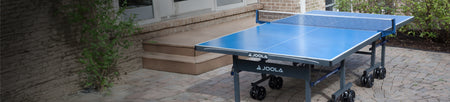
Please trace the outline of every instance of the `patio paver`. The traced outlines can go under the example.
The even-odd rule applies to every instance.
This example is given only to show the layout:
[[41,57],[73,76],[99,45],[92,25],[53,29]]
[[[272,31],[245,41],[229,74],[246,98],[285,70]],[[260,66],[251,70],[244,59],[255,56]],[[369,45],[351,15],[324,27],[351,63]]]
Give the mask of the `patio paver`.
[[[411,101],[446,102],[450,101],[450,61],[450,54],[394,47],[387,47],[386,61],[387,75],[384,80],[375,80],[374,87],[370,88],[361,87],[357,85],[357,81],[363,70],[369,66],[371,56],[354,54],[349,57],[346,62],[347,67],[346,77],[346,81],[354,84],[352,89],[356,91],[356,101],[372,102],[373,101]],[[122,79],[125,83],[112,87],[109,95],[103,95],[96,93],[79,93],[63,97],[54,101],[79,102],[95,102],[99,101],[106,102],[177,102],[181,101],[188,102],[223,102],[234,101],[233,86],[233,77],[229,74],[232,64],[209,72],[198,75],[189,75],[143,69],[129,73]],[[304,80],[284,77],[284,84],[282,90],[273,90],[268,87],[267,82],[259,84],[265,87],[267,91],[267,95],[263,102],[269,102],[304,101]],[[312,100],[321,102],[329,100],[332,93],[339,89],[339,84],[338,75],[335,74],[312,88]],[[256,80],[260,77],[258,73],[245,72],[241,72],[240,76],[241,88],[241,100],[249,102],[257,101],[250,98],[248,93],[251,87],[250,83]],[[314,73],[313,79],[318,78],[326,73]],[[326,69],[330,67],[319,67],[319,69]]]

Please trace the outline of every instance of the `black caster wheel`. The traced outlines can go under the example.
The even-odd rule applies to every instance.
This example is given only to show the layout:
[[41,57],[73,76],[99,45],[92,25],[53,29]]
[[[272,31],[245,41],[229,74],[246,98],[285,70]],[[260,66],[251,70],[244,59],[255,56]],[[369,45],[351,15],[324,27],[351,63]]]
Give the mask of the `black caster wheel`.
[[346,91],[340,96],[339,101],[344,102],[354,102],[355,94],[355,92],[354,91],[349,89],[349,90]]
[[379,74],[378,79],[384,79],[386,76],[386,69],[384,68],[380,68],[380,76]]
[[349,89],[348,92],[349,90],[349,92],[352,97],[350,98],[355,98],[356,94],[354,90]]
[[384,79],[386,76],[386,69],[384,68],[376,68],[374,71],[374,78],[380,79]]
[[380,75],[380,68],[375,68],[377,69],[373,70],[373,77],[377,79]]
[[260,86],[253,86],[250,91],[250,96],[254,99],[258,100],[262,100],[264,99],[266,95],[266,91],[264,87]]
[[372,75],[368,76],[364,75],[360,77],[360,82],[361,86],[366,86],[364,87],[371,88],[373,85],[374,79]]
[[363,75],[359,78],[360,82],[361,87],[362,86],[366,86],[366,83],[367,81],[366,82],[367,78],[365,76],[367,75]]
[[269,82],[269,87],[273,89],[281,89],[283,84],[283,79],[281,77],[277,77],[273,76],[274,77],[270,77]]
[[367,80],[366,85],[367,86],[365,87],[370,88],[373,86],[374,80],[374,79],[372,75],[367,76],[369,77],[365,77],[367,78],[366,82]]

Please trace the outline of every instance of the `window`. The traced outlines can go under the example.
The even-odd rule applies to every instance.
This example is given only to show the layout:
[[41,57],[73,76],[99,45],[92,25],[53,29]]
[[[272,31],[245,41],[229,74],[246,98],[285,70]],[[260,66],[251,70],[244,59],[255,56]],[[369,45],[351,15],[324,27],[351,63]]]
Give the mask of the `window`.
[[335,5],[335,0],[325,0],[326,5],[325,3],[326,7],[325,5],[326,8],[326,11],[335,11],[334,7]]
[[244,1],[242,0],[217,0],[217,6],[225,6],[226,5],[240,3]]
[[174,0],[174,2],[177,2],[184,1],[186,0]]
[[[136,15],[136,20],[141,20],[150,19],[154,18],[153,1],[151,0],[119,0],[119,4],[121,8],[122,7],[126,6],[125,14],[128,16],[132,15]],[[125,3],[126,1],[126,5],[122,5]]]
[[214,7],[215,5],[215,10],[223,10],[235,8],[244,6],[245,4],[244,5],[244,0],[213,0],[215,1],[214,5],[215,3]]
[[127,5],[126,6],[130,8],[137,7],[147,6],[151,6],[152,4],[152,0],[124,0],[120,0],[119,3],[120,7],[124,7],[124,5],[123,5],[125,2],[126,1]]
[[258,0],[115,0],[119,4],[115,6],[120,8],[126,7],[125,12],[124,20],[132,16],[130,15],[135,15],[136,19],[135,20],[140,24],[144,24],[156,22],[163,20],[171,19],[175,17],[183,17],[193,15],[197,15],[208,12],[215,11],[226,10],[241,7],[258,2]]

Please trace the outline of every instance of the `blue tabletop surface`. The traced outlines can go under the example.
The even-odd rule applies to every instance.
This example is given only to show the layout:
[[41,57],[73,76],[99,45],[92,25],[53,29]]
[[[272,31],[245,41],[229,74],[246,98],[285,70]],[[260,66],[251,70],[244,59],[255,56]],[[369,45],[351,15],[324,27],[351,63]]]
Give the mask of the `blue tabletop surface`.
[[[337,21],[332,18],[328,20],[326,16],[321,18],[309,16],[296,15],[291,17],[268,23],[263,24],[252,28],[202,43],[196,45],[196,50],[245,56],[249,53],[254,53],[267,54],[270,58],[275,56],[278,60],[284,58],[288,60],[302,62],[302,60],[306,60],[316,62],[316,64],[328,65],[340,57],[346,57],[347,53],[353,53],[360,48],[379,38],[381,34],[378,30],[366,28],[379,23],[368,20],[352,20],[344,17],[345,20]],[[367,17],[396,19],[397,24],[401,24],[412,17],[406,16],[380,15],[338,12],[316,11],[312,11],[305,14],[336,15],[344,16]],[[379,26],[375,29],[385,29],[392,26]],[[361,25],[362,29],[351,29],[352,27],[356,27]],[[343,28],[329,26],[344,25]],[[359,25],[369,22],[374,24]],[[345,27],[353,26],[349,28],[345,28]],[[361,19],[359,18],[351,18],[354,19]],[[378,19],[384,21],[385,19]]]

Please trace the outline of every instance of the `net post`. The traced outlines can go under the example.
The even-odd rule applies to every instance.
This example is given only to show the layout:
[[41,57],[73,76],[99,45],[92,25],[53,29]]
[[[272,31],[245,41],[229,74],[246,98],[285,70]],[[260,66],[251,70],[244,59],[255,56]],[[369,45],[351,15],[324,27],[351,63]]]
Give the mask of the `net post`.
[[256,23],[259,23],[259,13],[257,9],[255,12],[256,19]]
[[388,35],[392,34],[396,35],[396,28],[397,30],[395,22],[395,18],[392,18],[391,21],[392,28],[391,31],[381,31],[382,35],[382,37],[384,37]]
[[393,30],[392,28],[392,34],[397,35],[396,33],[396,29],[395,18],[393,18],[392,21],[392,26]]
[[267,23],[266,21],[260,21],[259,18],[260,13],[259,15],[259,10],[256,10],[256,15],[255,13],[256,19],[256,23],[260,24]]

